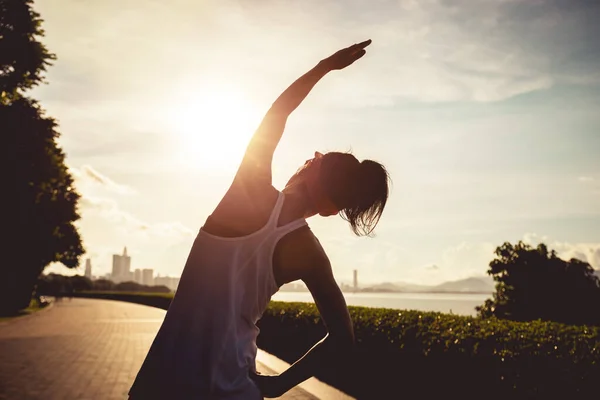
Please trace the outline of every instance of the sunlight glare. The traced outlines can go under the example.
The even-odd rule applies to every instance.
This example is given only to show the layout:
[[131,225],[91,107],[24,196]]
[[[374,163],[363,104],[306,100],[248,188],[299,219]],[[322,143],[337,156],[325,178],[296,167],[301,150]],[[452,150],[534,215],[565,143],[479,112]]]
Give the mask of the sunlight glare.
[[175,156],[178,164],[185,168],[198,169],[216,168],[221,169],[228,169],[237,168],[252,134],[257,126],[256,114],[251,104],[240,91],[223,86],[217,86],[209,87],[205,85],[194,90],[178,96],[181,100],[176,102],[177,106],[169,115],[169,125],[177,137],[178,144]]

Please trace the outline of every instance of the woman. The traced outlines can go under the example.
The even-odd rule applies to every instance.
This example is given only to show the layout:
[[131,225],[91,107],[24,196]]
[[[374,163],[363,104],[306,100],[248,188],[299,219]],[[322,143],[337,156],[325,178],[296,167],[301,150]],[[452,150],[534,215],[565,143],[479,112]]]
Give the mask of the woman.
[[[329,216],[339,214],[348,221],[356,234],[370,234],[380,218],[388,196],[388,175],[384,167],[373,161],[359,161],[350,154],[341,153],[315,154],[291,178],[281,193],[271,185],[271,159],[283,133],[287,118],[305,98],[316,83],[329,72],[347,67],[364,55],[369,40],[341,50],[323,60],[284,91],[271,107],[251,140],[232,185],[200,230],[189,255],[175,296],[158,333],[130,391],[130,398],[207,399],[250,400],[279,396],[313,375],[319,366],[338,360],[352,348],[354,342],[353,329],[344,298],[336,282],[327,256],[305,220],[314,215]],[[255,367],[257,329],[255,325],[280,285],[301,279],[311,291],[329,334],[281,375],[264,376],[257,373]]]

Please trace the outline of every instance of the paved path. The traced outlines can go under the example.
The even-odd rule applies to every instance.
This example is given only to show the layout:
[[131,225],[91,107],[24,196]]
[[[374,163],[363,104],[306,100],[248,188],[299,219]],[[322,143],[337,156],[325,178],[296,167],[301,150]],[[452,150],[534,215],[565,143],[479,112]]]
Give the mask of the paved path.
[[[96,400],[126,399],[128,391],[138,371],[165,314],[163,310],[140,305],[114,301],[83,299],[57,301],[51,308],[7,322],[0,322],[0,399],[21,400],[35,399]],[[317,399],[301,388],[295,388],[280,398],[288,400]],[[267,371],[265,365],[256,365],[263,373]]]

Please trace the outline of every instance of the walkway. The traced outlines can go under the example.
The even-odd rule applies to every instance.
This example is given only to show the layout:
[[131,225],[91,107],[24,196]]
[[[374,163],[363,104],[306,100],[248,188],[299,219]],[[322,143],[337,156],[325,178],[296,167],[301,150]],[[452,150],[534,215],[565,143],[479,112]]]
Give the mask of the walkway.
[[[50,308],[31,315],[0,323],[0,400],[54,399],[103,400],[127,398],[127,394],[165,314],[164,310],[133,304],[113,301],[82,299],[56,301]],[[314,396],[301,388],[295,388],[280,398],[288,400],[330,398],[330,394]],[[264,373],[271,372],[265,365],[261,364],[257,368]],[[264,353],[258,359],[267,360],[269,356]]]

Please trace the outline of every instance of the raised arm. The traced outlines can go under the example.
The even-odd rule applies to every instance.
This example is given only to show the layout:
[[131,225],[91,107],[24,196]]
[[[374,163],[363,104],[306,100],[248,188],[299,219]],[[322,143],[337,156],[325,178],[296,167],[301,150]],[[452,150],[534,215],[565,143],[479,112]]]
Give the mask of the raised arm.
[[299,106],[319,80],[331,71],[345,68],[360,58],[367,52],[363,49],[372,42],[368,40],[343,49],[321,61],[313,68],[290,85],[276,100],[266,114],[250,142],[236,176],[236,181],[243,183],[254,183],[271,185],[271,169],[273,154],[282,136],[288,116]]

